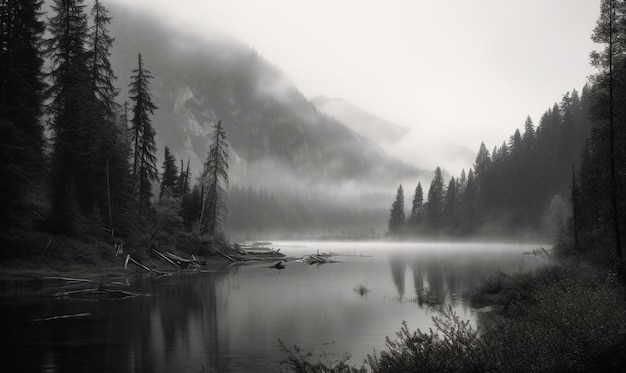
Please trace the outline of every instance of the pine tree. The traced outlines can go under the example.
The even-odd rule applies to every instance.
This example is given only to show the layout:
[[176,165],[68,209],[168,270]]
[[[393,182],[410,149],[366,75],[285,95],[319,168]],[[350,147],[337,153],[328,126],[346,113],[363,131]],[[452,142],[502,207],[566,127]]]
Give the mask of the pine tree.
[[524,133],[522,139],[522,144],[525,150],[525,151],[529,152],[533,150],[535,143],[536,138],[536,134],[533,122],[530,116],[527,116],[524,126]]
[[161,177],[161,181],[159,199],[161,199],[165,193],[169,193],[174,195],[176,187],[178,176],[178,170],[176,165],[175,160],[168,147],[165,145],[164,154],[164,159],[162,167],[163,171]]
[[117,225],[117,233],[123,235],[131,234],[134,226],[133,211],[135,206],[132,191],[132,180],[129,163],[130,153],[130,146],[128,132],[128,106],[126,102],[123,108],[114,101],[120,91],[115,86],[116,77],[110,63],[111,50],[114,39],[109,35],[108,26],[111,22],[112,18],[108,16],[108,11],[100,1],[96,0],[90,12],[92,24],[88,31],[87,46],[89,57],[87,66],[90,76],[90,89],[95,103],[95,109],[93,121],[98,129],[98,149],[96,153],[94,169],[98,171],[97,180],[106,180],[106,190],[103,182],[96,183],[102,187],[96,188],[96,192],[100,209],[107,212],[109,229],[113,230]]
[[478,226],[479,222],[478,209],[478,189],[473,171],[471,167],[467,175],[467,181],[464,193],[463,192],[462,203],[463,232],[468,233]]
[[133,170],[134,189],[136,194],[139,205],[138,212],[140,218],[142,217],[144,210],[150,206],[150,199],[152,196],[152,182],[158,180],[158,171],[156,165],[156,133],[151,123],[150,117],[157,108],[152,101],[152,97],[149,91],[149,81],[152,77],[151,72],[143,67],[142,56],[138,53],[138,63],[137,68],[133,70],[132,81],[129,85],[129,97],[134,104],[133,111],[133,116],[131,120],[131,130],[133,134],[134,153]]
[[443,227],[443,215],[445,192],[445,188],[444,181],[440,167],[437,167],[435,171],[433,179],[431,182],[428,193],[428,201],[426,209],[426,219],[429,226],[435,231],[437,231]]
[[178,197],[182,197],[190,192],[190,161],[188,158],[187,166],[185,170],[183,160],[181,160],[180,173],[177,178],[174,195]]
[[412,202],[412,206],[409,220],[412,226],[415,227],[420,225],[422,221],[423,217],[423,211],[424,207],[423,202],[423,190],[421,185],[422,184],[418,182],[413,198]]
[[44,27],[43,22],[39,19],[42,2],[38,0],[2,0],[0,4],[0,225],[5,226],[17,223],[17,215],[27,210],[28,196],[41,182],[45,167],[43,149],[44,145],[43,128],[40,122],[42,111],[43,91],[45,87],[42,75],[43,58],[40,49]]
[[[511,152],[514,156],[519,156],[523,150],[523,143],[521,134],[518,128],[514,133],[510,138],[508,146]],[[477,178],[479,173],[479,172],[477,170],[476,175]]]
[[474,168],[475,177],[480,180],[481,178],[485,178],[488,171],[492,163],[490,155],[488,150],[484,142],[481,142],[475,161]]
[[[608,175],[607,182],[610,212],[608,216],[610,223],[608,230],[613,237],[614,249],[618,273],[622,280],[626,281],[621,234],[621,208],[618,184],[624,173],[623,156],[623,149],[625,140],[624,125],[626,121],[622,108],[626,99],[626,92],[622,83],[625,76],[624,66],[626,43],[623,38],[626,20],[624,16],[625,6],[623,2],[615,0],[603,0],[601,3],[600,16],[592,37],[593,41],[605,45],[602,51],[592,53],[592,64],[600,70],[596,77],[595,101],[592,110],[598,129],[591,135],[595,143],[591,143],[587,155],[592,156],[601,153],[605,153],[605,161],[595,163],[606,170]],[[588,189],[583,181],[581,188],[581,195]],[[601,203],[598,207],[605,205]],[[604,131],[605,136],[601,136]]]
[[110,23],[112,18],[108,14],[108,10],[103,6],[99,0],[95,0],[94,4],[91,10],[91,18],[93,23],[89,31],[88,44],[90,55],[89,66],[91,78],[92,89],[101,108],[107,115],[109,120],[113,117],[119,106],[115,101],[119,91],[114,84],[117,78],[113,71],[109,60],[111,55],[111,50],[114,40],[109,34],[107,27]]
[[403,189],[401,184],[397,190],[395,199],[391,206],[390,213],[390,217],[388,225],[388,230],[389,234],[396,234],[400,233],[405,224],[406,220],[404,205],[404,194]]
[[[82,0],[55,0],[52,8],[55,14],[49,21],[49,30],[50,38],[44,41],[47,56],[51,61],[51,70],[49,74],[50,86],[47,93],[52,97],[47,111],[51,118],[52,129],[54,133],[54,142],[51,166],[52,202],[52,214],[51,223],[54,230],[65,233],[77,233],[80,228],[77,223],[80,215],[88,215],[96,202],[95,189],[102,181],[98,176],[95,159],[99,134],[94,122],[95,101],[90,86],[90,75],[87,67],[88,53],[85,48],[87,31],[87,18],[83,11]],[[105,165],[98,165],[102,170]]]
[[229,182],[228,175],[228,145],[225,132],[219,120],[213,127],[214,131],[212,141],[206,161],[204,165],[203,182],[206,191],[203,200],[203,204],[200,221],[201,231],[213,236],[220,232],[227,212],[227,190]]
[[446,191],[444,209],[444,214],[445,225],[453,230],[457,228],[458,220],[458,197],[457,184],[455,178],[451,177]]

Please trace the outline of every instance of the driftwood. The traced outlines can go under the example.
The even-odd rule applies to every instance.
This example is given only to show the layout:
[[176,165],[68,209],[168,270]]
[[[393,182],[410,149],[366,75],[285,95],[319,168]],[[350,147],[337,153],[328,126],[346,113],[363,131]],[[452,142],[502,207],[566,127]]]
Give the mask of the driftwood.
[[42,279],[49,280],[56,280],[70,282],[74,282],[93,283],[97,283],[98,281],[91,280],[87,279],[75,278],[64,277],[52,276],[44,276],[46,277],[42,277]]
[[129,261],[135,264],[148,272],[152,272],[160,274],[164,274],[163,272],[153,269],[151,269],[132,258],[128,253],[127,255],[124,266],[126,270],[127,269]]
[[158,251],[153,249],[152,251],[161,259],[178,268],[187,269],[193,267],[197,268],[202,265],[206,264],[206,261],[201,261],[194,255],[191,256],[191,259],[186,259],[179,256],[170,252],[162,253]]
[[180,266],[168,257],[165,255],[154,249],[152,251],[161,259],[177,267],[181,267]]
[[216,252],[223,256],[229,260],[233,262],[236,262],[241,260],[238,260],[221,251],[218,247],[215,247]]
[[100,289],[90,289],[71,291],[54,293],[56,297],[65,298],[95,299],[122,299],[139,296],[140,294],[130,292],[121,290],[114,290],[104,289],[98,288]]
[[218,241],[217,244],[214,248],[218,253],[233,262],[260,261],[274,261],[285,257],[285,254],[280,253],[280,249],[269,248],[270,242],[256,242],[249,244],[244,243],[242,244],[236,243],[232,246]]
[[317,254],[305,255],[300,259],[297,261],[302,262],[309,264],[319,264],[332,263],[333,261],[329,259],[331,257],[337,254],[332,253],[322,253],[320,254],[318,250]]
[[81,317],[87,317],[92,316],[92,314],[87,312],[83,312],[85,313],[72,314],[68,315],[62,315],[44,318],[32,319],[31,322],[46,321],[72,318]]

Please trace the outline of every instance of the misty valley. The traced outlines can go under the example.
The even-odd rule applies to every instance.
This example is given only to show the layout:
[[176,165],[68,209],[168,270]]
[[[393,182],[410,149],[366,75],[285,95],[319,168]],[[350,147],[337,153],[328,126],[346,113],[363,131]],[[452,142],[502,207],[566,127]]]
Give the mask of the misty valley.
[[[626,267],[623,250],[626,192],[626,0],[595,0],[598,15],[590,34],[595,49],[584,53],[593,71],[554,89],[562,74],[578,66],[566,51],[580,49],[578,35],[558,28],[580,23],[591,0],[574,5],[557,0],[540,9],[534,2],[478,2],[288,1],[0,0],[0,328],[0,370],[12,372],[321,372],[621,372],[626,364]],[[539,116],[518,114],[553,93]],[[532,25],[544,18],[552,20],[538,35]],[[533,40],[532,53],[519,38],[520,32]],[[451,35],[426,28],[434,21]],[[548,70],[558,59],[558,71]]]

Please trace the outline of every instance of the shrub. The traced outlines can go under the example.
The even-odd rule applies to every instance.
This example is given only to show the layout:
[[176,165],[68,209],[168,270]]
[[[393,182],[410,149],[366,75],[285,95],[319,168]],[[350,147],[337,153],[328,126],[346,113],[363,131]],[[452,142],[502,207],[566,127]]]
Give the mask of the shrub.
[[482,354],[484,342],[478,337],[478,331],[470,326],[468,321],[461,320],[451,307],[443,307],[441,316],[433,316],[434,328],[426,332],[419,330],[411,333],[404,321],[401,329],[397,334],[396,340],[386,339],[387,351],[382,351],[379,356],[373,355],[368,355],[367,362],[373,372],[483,372],[489,370],[490,363],[486,354]]
[[[280,350],[288,355],[280,364],[287,367],[290,372],[301,373],[357,373],[366,372],[365,367],[357,368],[351,366],[346,363],[350,355],[344,355],[341,359],[331,360],[330,355],[323,354],[317,357],[317,362],[312,352],[305,352],[296,345],[290,348],[285,345],[283,341],[279,340]],[[321,360],[324,357],[325,361]]]

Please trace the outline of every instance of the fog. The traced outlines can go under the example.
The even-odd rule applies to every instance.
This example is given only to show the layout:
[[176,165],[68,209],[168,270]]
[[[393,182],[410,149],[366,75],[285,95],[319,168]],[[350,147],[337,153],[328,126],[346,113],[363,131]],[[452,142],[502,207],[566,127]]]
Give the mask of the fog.
[[473,164],[470,156],[452,157],[445,148],[465,148],[474,152],[482,140],[490,146],[498,145],[523,124],[527,114],[536,119],[566,91],[581,86],[594,69],[588,65],[588,53],[595,48],[589,36],[599,12],[599,1],[575,0],[506,2],[478,1],[417,2],[413,1],[297,1],[275,0],[259,2],[245,0],[227,1],[182,0],[174,3],[164,0],[133,0],[132,7],[157,15],[162,23],[207,38],[215,37],[216,32],[229,35],[254,48],[273,64],[281,69],[306,97],[326,96],[342,98],[382,118],[414,130],[413,136],[395,149],[393,154],[423,169],[433,169],[438,164],[454,175]]
[[[292,200],[307,196],[312,205],[322,200],[340,208],[371,209],[388,212],[398,186],[403,185],[405,192],[405,210],[408,215],[415,186],[420,182],[426,199],[435,166],[442,166],[445,181],[472,166],[480,141],[484,140],[489,150],[505,141],[530,113],[537,124],[540,113],[572,86],[580,86],[586,76],[578,65],[566,64],[572,68],[567,85],[560,84],[566,76],[557,75],[549,65],[544,72],[555,80],[549,88],[537,84],[532,91],[525,85],[514,86],[527,78],[526,73],[537,73],[536,61],[523,57],[519,65],[487,48],[492,28],[469,24],[468,34],[477,37],[475,44],[469,43],[458,50],[467,54],[463,59],[467,66],[455,66],[450,59],[439,65],[448,54],[434,55],[430,49],[441,35],[428,40],[420,30],[404,29],[404,38],[393,39],[394,30],[371,43],[369,56],[360,55],[362,39],[349,29],[351,22],[310,28],[308,34],[301,29],[331,4],[320,4],[309,19],[301,10],[314,5],[282,4],[286,13],[296,12],[291,29],[277,20],[275,25],[290,42],[278,37],[266,40],[267,22],[275,21],[277,3],[262,5],[240,2],[233,8],[212,2],[202,3],[206,18],[200,17],[199,4],[173,11],[160,2],[145,3],[112,1],[108,6],[112,15],[111,32],[116,39],[111,60],[121,89],[119,102],[127,99],[126,88],[139,51],[143,54],[145,66],[156,76],[150,86],[158,109],[153,119],[157,135],[159,166],[162,160],[164,146],[170,147],[179,167],[180,161],[189,162],[195,180],[200,174],[208,149],[213,123],[222,120],[230,146],[230,179],[232,187],[247,188]],[[344,117],[320,110],[310,98],[321,95],[344,100],[354,107],[352,113]],[[586,17],[568,7],[567,16],[582,30],[567,36],[581,41],[579,33],[589,34]],[[422,61],[427,54],[437,66],[416,63],[407,70],[402,56],[410,51],[411,62],[417,50]],[[263,28],[251,21],[247,32],[240,29],[253,8],[266,17]],[[354,8],[356,25],[362,25],[373,5],[369,3]],[[382,22],[393,20],[399,9],[411,9],[407,2],[395,9],[384,6]],[[467,12],[493,20],[494,14],[483,15],[485,3]],[[538,47],[542,52],[555,35],[545,35]],[[504,58],[509,65],[495,65],[487,57]],[[388,218],[381,218],[376,229],[385,230]],[[521,20],[515,20],[513,34],[517,38]],[[343,50],[332,50],[337,40],[343,40]],[[371,132],[354,123],[370,123]],[[310,33],[323,35],[327,38],[312,40]],[[473,71],[475,59],[485,64]],[[535,36],[531,35],[523,44],[526,49]],[[509,43],[495,43],[507,51]],[[276,53],[276,45],[289,54]],[[297,71],[307,70],[309,80]],[[225,11],[229,17],[215,21]],[[559,31],[568,26],[558,21]],[[319,49],[321,44],[328,44],[329,50]],[[420,33],[417,39],[410,37],[412,32]],[[396,134],[390,137],[379,135],[386,132]],[[337,14],[346,11],[341,4]],[[537,19],[546,21],[543,13]],[[555,11],[551,5],[545,12]],[[536,26],[545,31],[545,24]]]

